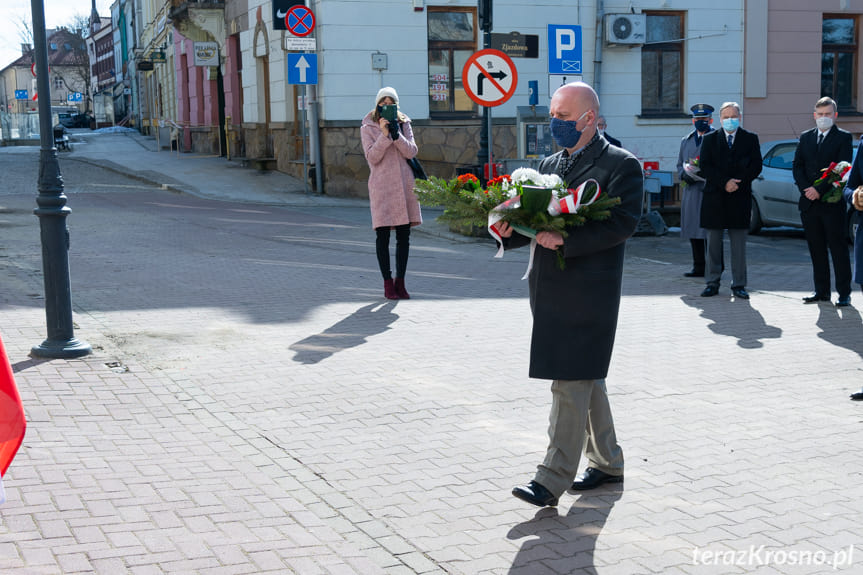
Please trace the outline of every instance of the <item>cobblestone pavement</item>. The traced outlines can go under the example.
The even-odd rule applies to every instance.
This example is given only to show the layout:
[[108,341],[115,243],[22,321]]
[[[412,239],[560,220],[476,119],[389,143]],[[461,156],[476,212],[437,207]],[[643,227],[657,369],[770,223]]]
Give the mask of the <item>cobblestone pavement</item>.
[[[135,179],[69,181],[72,287],[77,336],[93,345],[94,353],[82,359],[47,361],[27,356],[46,337],[38,225],[33,194],[0,192],[0,327],[30,422],[22,449],[4,479],[8,500],[0,509],[0,573],[199,574],[292,573],[303,574],[768,574],[859,573],[863,562],[860,437],[863,407],[847,398],[863,384],[863,323],[857,309],[800,303],[811,287],[808,254],[800,234],[773,232],[749,239],[750,301],[732,301],[726,282],[717,298],[699,298],[702,283],[684,277],[689,247],[677,237],[637,237],[629,242],[617,342],[608,384],[619,437],[627,459],[626,484],[563,497],[558,509],[535,509],[509,495],[513,485],[529,480],[546,447],[549,383],[526,378],[530,317],[522,275],[528,254],[513,252],[498,260],[489,241],[454,238],[429,221],[413,234],[407,285],[411,301],[384,300],[365,202],[306,194],[294,179],[237,170],[219,159],[156,154],[141,137],[89,136],[61,161],[108,166]],[[590,349],[573,350],[573,362]]]

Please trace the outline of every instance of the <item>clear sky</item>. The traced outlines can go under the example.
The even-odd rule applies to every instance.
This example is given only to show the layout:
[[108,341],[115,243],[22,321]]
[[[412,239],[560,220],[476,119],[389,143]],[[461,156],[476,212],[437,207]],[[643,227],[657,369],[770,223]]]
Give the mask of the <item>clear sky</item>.
[[[20,45],[22,42],[20,30],[22,22],[26,21],[28,26],[32,28],[31,0],[0,0],[3,8],[3,13],[0,17],[0,69],[4,68],[21,55]],[[46,28],[53,28],[70,24],[76,15],[88,17],[92,9],[92,0],[40,0],[43,2]],[[114,0],[96,0],[96,7],[101,17],[110,17],[110,7]]]

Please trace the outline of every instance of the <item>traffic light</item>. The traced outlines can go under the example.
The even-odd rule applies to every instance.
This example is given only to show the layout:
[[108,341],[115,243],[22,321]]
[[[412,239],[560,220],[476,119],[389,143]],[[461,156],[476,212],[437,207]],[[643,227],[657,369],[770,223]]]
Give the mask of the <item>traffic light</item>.
[[490,32],[492,28],[492,0],[478,0],[478,13],[480,29],[484,32]]

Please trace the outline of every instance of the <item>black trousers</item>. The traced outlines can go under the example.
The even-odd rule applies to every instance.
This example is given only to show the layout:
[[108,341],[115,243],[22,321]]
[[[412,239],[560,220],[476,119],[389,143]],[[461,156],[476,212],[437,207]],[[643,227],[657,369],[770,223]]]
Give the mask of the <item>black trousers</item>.
[[832,260],[836,289],[840,297],[850,296],[851,290],[851,280],[852,276],[849,251],[845,235],[845,205],[841,200],[834,204],[823,203],[819,201],[813,202],[805,211],[801,212],[801,218],[813,266],[813,274],[814,290],[816,294],[827,296],[831,295],[830,262]]
[[[376,233],[376,252],[380,270],[385,281],[392,278],[389,250],[390,234],[391,227],[380,227],[375,229]],[[409,252],[410,224],[405,224],[400,226],[395,227],[396,235],[396,278],[404,278],[405,276]]]

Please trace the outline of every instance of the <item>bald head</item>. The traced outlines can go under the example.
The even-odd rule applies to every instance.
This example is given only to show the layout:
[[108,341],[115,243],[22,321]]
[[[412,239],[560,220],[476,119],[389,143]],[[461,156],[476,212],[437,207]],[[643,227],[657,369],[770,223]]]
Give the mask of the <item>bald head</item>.
[[582,82],[572,82],[559,87],[554,93],[551,99],[550,110],[550,117],[565,121],[576,122],[576,128],[582,132],[581,137],[572,148],[567,148],[571,152],[586,145],[593,137],[596,132],[596,125],[599,114],[599,99],[592,87]]
[[552,97],[552,102],[554,102],[555,98],[568,100],[572,100],[586,109],[590,109],[598,114],[599,108],[599,101],[598,96],[591,86],[583,82],[572,82],[559,87],[554,93]]

